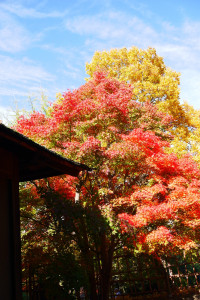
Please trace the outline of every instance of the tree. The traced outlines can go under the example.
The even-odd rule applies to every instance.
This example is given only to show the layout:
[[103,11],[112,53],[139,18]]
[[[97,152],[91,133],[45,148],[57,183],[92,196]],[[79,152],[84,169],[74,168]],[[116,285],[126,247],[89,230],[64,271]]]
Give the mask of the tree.
[[120,81],[131,83],[133,90],[134,100],[141,102],[149,101],[157,106],[159,110],[165,112],[173,117],[171,123],[170,132],[176,138],[171,142],[174,148],[173,151],[177,151],[179,155],[179,151],[184,152],[188,147],[189,142],[188,140],[191,130],[191,117],[186,104],[186,106],[180,104],[179,98],[180,90],[179,86],[180,82],[180,74],[165,66],[163,58],[159,56],[154,48],[149,48],[146,50],[140,49],[136,47],[132,47],[129,49],[124,48],[120,49],[112,49],[109,51],[96,51],[90,63],[86,63],[86,71],[90,78],[92,78],[97,70],[101,70],[106,71],[109,77],[116,78]]
[[162,57],[158,56],[155,49],[149,47],[147,50],[143,50],[136,47],[133,47],[128,50],[126,48],[118,49],[112,49],[109,51],[95,52],[91,62],[86,64],[86,71],[90,78],[93,78],[94,74],[98,69],[108,73],[108,77],[116,78],[120,81],[126,82],[132,84],[133,89],[134,99],[143,102],[149,101],[158,105],[161,110],[166,112],[174,117],[174,121],[180,126],[188,122],[184,110],[179,101],[179,88],[180,80],[179,78],[180,74],[166,67]]
[[[34,112],[28,117],[21,116],[18,120],[15,128],[20,132],[67,157],[86,164],[92,168],[92,172],[80,174],[79,178],[71,180],[72,192],[80,192],[80,198],[76,207],[81,213],[69,215],[65,204],[60,211],[54,209],[57,197],[51,207],[52,216],[60,226],[63,237],[70,236],[75,246],[79,250],[80,260],[86,271],[90,286],[89,294],[92,299],[109,299],[109,290],[111,277],[113,256],[117,249],[125,247],[128,241],[136,248],[141,248],[148,253],[159,255],[170,252],[174,253],[183,249],[188,250],[196,247],[199,240],[199,218],[200,204],[199,197],[200,171],[191,157],[187,156],[179,158],[174,154],[169,154],[165,151],[169,146],[170,135],[169,130],[172,121],[172,117],[158,110],[156,106],[147,99],[140,102],[136,96],[132,85],[108,77],[102,72],[96,72],[91,80],[76,90],[67,92],[54,103],[50,108],[47,116],[38,112]],[[66,187],[66,179],[58,177],[52,180],[51,189],[62,196],[62,199],[69,200],[69,186]],[[38,196],[30,189],[33,198]],[[46,189],[45,196],[49,188],[47,184]]]
[[171,148],[171,151],[177,152],[179,156],[181,156],[189,152],[198,163],[199,165],[200,163],[200,150],[199,146],[200,138],[200,111],[189,105],[185,102],[182,106],[188,119],[188,129],[187,134],[183,134],[183,132],[180,127],[179,132],[179,134],[177,129],[177,135],[174,136],[173,145],[173,151]]
[[[75,207],[74,198],[74,192],[69,184],[72,178],[68,177],[67,182],[61,178],[47,179],[33,182],[35,184],[27,183],[20,188],[21,208],[21,225],[22,231],[21,235],[22,245],[22,262],[23,288],[24,292],[28,290],[30,299],[35,299],[37,292],[44,299],[67,299],[77,299],[76,294],[80,292],[80,288],[87,288],[87,275],[76,255],[77,249],[73,244],[72,233],[74,229],[73,224],[70,220],[72,217],[74,222],[80,212],[80,208]],[[62,215],[69,216],[67,223],[67,227],[63,228]]]

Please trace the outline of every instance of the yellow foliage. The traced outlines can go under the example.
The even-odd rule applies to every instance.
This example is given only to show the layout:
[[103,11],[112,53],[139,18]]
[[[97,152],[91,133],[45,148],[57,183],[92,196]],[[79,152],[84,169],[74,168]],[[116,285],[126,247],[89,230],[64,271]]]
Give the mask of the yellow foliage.
[[[195,108],[191,106],[186,103],[184,103],[183,108],[184,106],[184,110],[187,115],[188,119],[188,134],[185,140],[187,143],[187,147],[186,145],[185,150],[190,152],[193,156],[196,161],[200,164],[200,110],[193,109]],[[183,147],[184,149],[184,144]]]
[[174,117],[174,122],[173,126],[184,126],[188,121],[184,110],[179,101],[179,94],[180,74],[166,67],[162,57],[158,56],[154,48],[148,48],[147,50],[143,50],[136,47],[133,47],[129,49],[124,48],[120,49],[113,49],[109,51],[95,52],[91,62],[86,64],[86,71],[89,76],[93,77],[94,72],[98,70],[102,70],[106,72],[109,77],[114,77],[122,81],[124,81],[133,85],[133,98],[141,102],[148,101],[157,104],[160,110],[166,112]]
[[197,161],[200,162],[200,112],[187,104],[181,105],[179,100],[180,88],[179,90],[180,78],[180,74],[165,66],[163,58],[157,55],[156,50],[152,48],[148,48],[146,51],[135,47],[128,49],[124,48],[120,49],[113,49],[109,51],[96,51],[91,61],[92,62],[86,64],[86,73],[92,78],[95,71],[102,70],[106,72],[109,77],[114,77],[120,80],[129,83],[133,86],[133,98],[136,100],[141,102],[148,101],[157,105],[158,109],[171,115],[173,119],[170,132],[174,137],[170,151],[178,153],[180,156],[189,152],[192,153]]

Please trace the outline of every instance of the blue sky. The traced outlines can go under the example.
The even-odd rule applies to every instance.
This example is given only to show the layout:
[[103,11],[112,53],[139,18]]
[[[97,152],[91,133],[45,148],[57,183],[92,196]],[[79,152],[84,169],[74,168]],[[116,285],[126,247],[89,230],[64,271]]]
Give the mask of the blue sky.
[[135,46],[145,49],[150,46],[156,48],[158,54],[163,57],[166,65],[181,73],[181,101],[185,100],[199,110],[200,107],[200,0],[103,0],[99,1],[93,0],[51,0],[47,1],[31,0],[6,1],[0,0],[0,113],[8,116],[17,103],[19,109],[29,109],[29,102],[28,97],[35,98],[40,97],[41,92],[47,95],[50,101],[54,100],[57,92],[62,92],[78,87],[84,83],[85,74],[85,63],[90,61],[96,50],[108,50],[112,48],[118,48]]

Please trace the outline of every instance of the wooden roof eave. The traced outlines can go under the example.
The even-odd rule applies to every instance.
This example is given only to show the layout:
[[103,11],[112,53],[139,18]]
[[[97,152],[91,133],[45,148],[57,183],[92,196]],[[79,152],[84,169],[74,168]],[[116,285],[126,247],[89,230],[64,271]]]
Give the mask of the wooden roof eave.
[[88,166],[73,161],[65,158],[50,150],[34,142],[23,135],[9,128],[2,124],[0,124],[0,144],[7,150],[16,154],[19,158],[19,181],[26,181],[49,177],[65,174],[77,177],[80,171],[87,170],[91,170]]

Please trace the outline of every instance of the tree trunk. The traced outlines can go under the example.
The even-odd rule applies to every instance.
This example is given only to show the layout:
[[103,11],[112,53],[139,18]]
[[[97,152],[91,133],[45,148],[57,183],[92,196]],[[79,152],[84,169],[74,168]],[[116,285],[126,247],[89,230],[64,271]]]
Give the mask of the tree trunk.
[[97,289],[96,278],[95,274],[95,270],[93,261],[93,257],[91,251],[87,250],[82,250],[82,254],[83,264],[86,270],[87,275],[89,280],[89,290],[87,293],[90,299],[98,300]]
[[162,259],[161,261],[160,257],[155,257],[155,264],[159,271],[163,276],[165,281],[166,286],[168,295],[169,295],[170,298],[171,295],[171,291],[170,278],[168,273],[166,269],[163,264]]
[[109,300],[109,296],[110,282],[110,270],[107,270],[107,272],[102,272],[101,279],[101,292],[100,299],[103,300]]
[[114,250],[114,237],[111,237],[111,241],[110,242],[109,247],[106,247],[106,237],[104,236],[102,237],[101,250],[101,254],[102,266],[100,272],[100,292],[99,299],[104,300],[109,300],[110,283],[111,279],[112,269],[113,256]]
[[90,286],[90,300],[98,300],[98,298],[96,286],[96,282],[94,274],[90,274],[89,276]]
[[80,229],[81,227],[81,235],[77,229],[78,245],[81,250],[82,256],[86,270],[89,280],[89,299],[94,300],[98,300],[97,291],[96,280],[94,263],[93,259],[93,255],[91,251],[90,250],[89,243],[86,226],[84,218],[82,216],[81,220],[81,224]]

